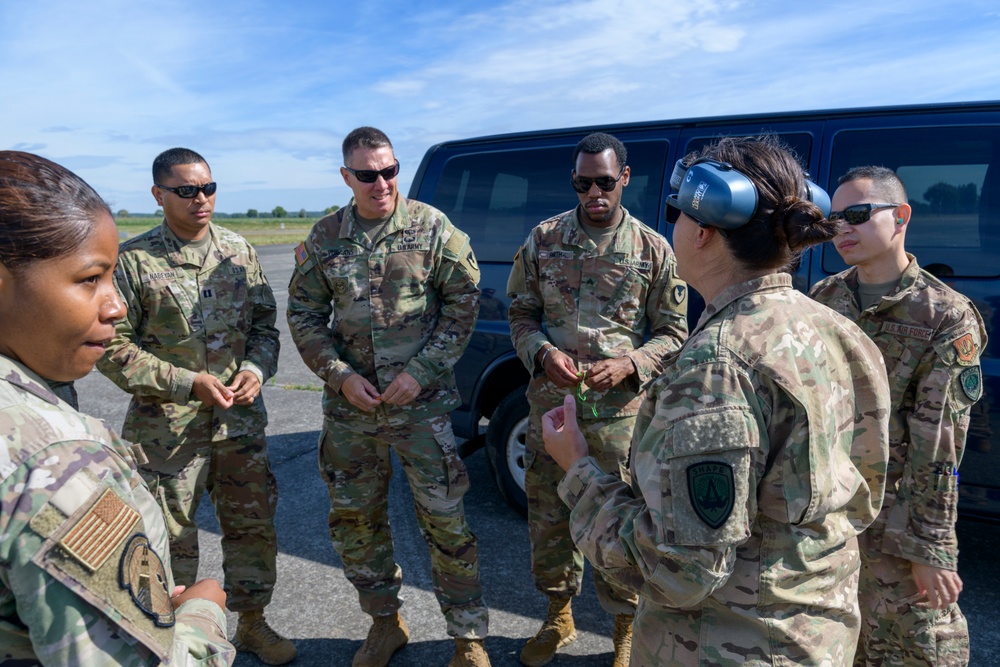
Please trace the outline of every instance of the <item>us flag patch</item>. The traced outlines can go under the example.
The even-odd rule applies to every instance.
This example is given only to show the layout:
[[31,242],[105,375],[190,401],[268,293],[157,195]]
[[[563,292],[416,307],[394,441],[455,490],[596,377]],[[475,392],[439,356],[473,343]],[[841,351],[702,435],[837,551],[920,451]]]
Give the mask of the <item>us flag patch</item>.
[[309,255],[304,242],[300,242],[296,247],[294,252],[297,264],[301,267],[308,259]]
[[139,513],[127,505],[112,489],[108,489],[101,496],[60,541],[61,546],[78,561],[92,572],[97,571],[129,534],[139,518]]

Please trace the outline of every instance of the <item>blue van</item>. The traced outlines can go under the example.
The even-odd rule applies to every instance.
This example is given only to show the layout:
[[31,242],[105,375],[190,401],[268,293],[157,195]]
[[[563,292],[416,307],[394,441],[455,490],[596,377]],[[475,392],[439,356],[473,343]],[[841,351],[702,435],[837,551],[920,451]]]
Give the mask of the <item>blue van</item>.
[[[720,136],[776,133],[794,150],[815,181],[832,193],[838,177],[855,165],[878,164],[894,169],[906,185],[914,212],[906,246],[926,268],[972,299],[984,318],[991,341],[982,360],[986,395],[975,407],[961,470],[960,512],[1000,519],[1000,341],[995,333],[1000,307],[1000,102],[971,103],[817,111],[649,122],[508,134],[438,144],[427,150],[408,195],[434,205],[470,235],[482,272],[482,307],[476,331],[455,369],[464,405],[452,415],[456,432],[476,447],[485,440],[490,466],[502,495],[516,510],[525,511],[523,454],[528,411],[525,393],[528,376],[512,347],[506,315],[506,285],[514,255],[534,225],[577,204],[577,198],[569,183],[573,148],[584,135],[599,130],[615,134],[628,148],[631,182],[623,194],[623,205],[636,216],[670,238],[663,216],[672,165],[681,157]],[[814,282],[847,268],[831,244],[810,248],[793,275],[796,287],[806,292]],[[692,326],[705,304],[692,291],[689,316]]]

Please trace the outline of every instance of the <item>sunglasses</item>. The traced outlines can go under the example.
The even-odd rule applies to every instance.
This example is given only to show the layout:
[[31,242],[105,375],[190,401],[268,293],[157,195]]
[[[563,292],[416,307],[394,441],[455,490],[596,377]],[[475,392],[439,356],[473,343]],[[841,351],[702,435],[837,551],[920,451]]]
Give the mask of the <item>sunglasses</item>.
[[[669,224],[676,224],[681,214],[685,212],[679,206],[679,204],[676,193],[668,196],[665,203],[667,204],[665,215],[666,222]],[[695,222],[698,226],[707,228],[712,226],[706,224],[689,214],[687,214],[690,219]]]
[[833,211],[829,214],[828,219],[834,222],[842,220],[847,224],[852,226],[861,225],[869,220],[873,212],[884,209],[897,208],[900,204],[859,204],[847,207],[841,211]]
[[399,163],[397,159],[394,165],[380,170],[356,170],[345,166],[344,169],[354,175],[361,183],[375,183],[380,175],[386,181],[390,180],[396,177],[399,171]]
[[216,193],[217,187],[217,182],[211,182],[202,186],[188,185],[184,185],[177,187],[169,187],[156,184],[158,188],[169,191],[184,199],[191,199],[196,198],[200,191],[204,193],[206,197],[210,197]]
[[613,178],[609,176],[592,177],[581,177],[576,175],[574,170],[572,177],[572,186],[575,191],[582,194],[588,192],[595,183],[602,192],[609,192],[615,189],[617,183],[621,178],[624,172],[624,165],[620,171],[617,177]]

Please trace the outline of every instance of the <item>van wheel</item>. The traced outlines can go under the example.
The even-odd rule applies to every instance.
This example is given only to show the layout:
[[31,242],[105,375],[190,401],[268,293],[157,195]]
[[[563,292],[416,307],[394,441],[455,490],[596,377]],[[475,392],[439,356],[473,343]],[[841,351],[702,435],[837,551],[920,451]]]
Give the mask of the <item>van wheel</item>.
[[525,451],[529,419],[529,407],[525,393],[528,385],[523,385],[506,396],[497,407],[488,424],[486,435],[487,463],[502,496],[510,506],[523,516],[527,516],[527,501],[524,489],[525,479]]

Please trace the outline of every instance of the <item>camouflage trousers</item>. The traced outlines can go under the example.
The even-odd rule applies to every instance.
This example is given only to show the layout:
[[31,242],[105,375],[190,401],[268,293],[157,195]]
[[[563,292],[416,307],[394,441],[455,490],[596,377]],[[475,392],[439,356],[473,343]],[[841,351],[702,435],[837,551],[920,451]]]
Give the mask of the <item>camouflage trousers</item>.
[[943,610],[929,609],[916,602],[920,597],[913,578],[909,561],[868,548],[865,532],[859,539],[862,545],[862,563],[859,587],[859,605],[862,613],[861,632],[855,662],[856,667],[893,666],[915,667],[921,665],[944,667],[965,667],[969,662],[970,652],[967,621],[956,603]]
[[401,423],[378,414],[370,420],[327,420],[320,439],[319,462],[321,473],[327,484],[331,503],[329,523],[333,546],[342,559],[345,575],[358,592],[362,610],[373,617],[393,614],[400,606],[401,569],[395,561],[388,509],[389,483],[392,475],[390,448],[394,449],[408,480],[413,497],[419,529],[430,550],[433,589],[446,620],[448,635],[458,638],[484,638],[488,632],[488,611],[482,599],[477,539],[466,523],[462,498],[470,485],[467,470],[458,453],[449,415],[442,415],[417,423]]
[[[558,495],[557,486],[565,473],[544,450],[541,429],[541,417],[547,410],[532,405],[529,416],[530,422],[526,438],[525,489],[528,501],[528,524],[531,547],[531,564],[536,588],[548,597],[569,597],[579,595],[582,585],[585,558],[572,541],[569,529],[570,511]],[[635,416],[609,419],[579,420],[592,457],[597,460],[602,470],[629,482],[629,449],[635,420]],[[634,614],[639,597],[610,584],[596,568],[593,577],[602,609],[611,614]]]
[[175,582],[180,585],[192,585],[197,579],[199,557],[198,534],[195,517],[206,489],[213,504],[222,535],[221,543],[227,607],[235,612],[262,609],[269,604],[276,579],[277,542],[274,521],[277,499],[277,485],[268,460],[265,437],[261,434],[206,443],[184,444],[174,448],[151,446],[143,447],[149,461],[139,469],[164,514],[170,537],[170,555]]

